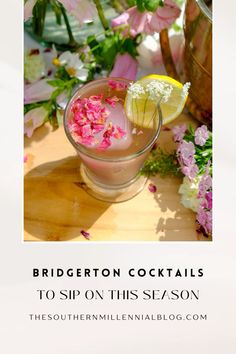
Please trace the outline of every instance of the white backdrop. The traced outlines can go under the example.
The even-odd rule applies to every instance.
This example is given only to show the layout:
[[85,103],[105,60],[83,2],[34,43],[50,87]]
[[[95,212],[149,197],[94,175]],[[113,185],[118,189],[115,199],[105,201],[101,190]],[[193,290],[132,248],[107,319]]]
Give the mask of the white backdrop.
[[[235,100],[235,73],[236,51],[233,27],[236,9],[235,1],[215,1],[214,32],[214,222],[214,239],[212,243],[195,243],[117,244],[36,243],[22,244],[23,184],[22,180],[23,158],[23,140],[22,45],[22,6],[20,1],[12,0],[1,3],[0,22],[1,50],[0,63],[0,94],[2,111],[1,118],[0,160],[1,164],[0,186],[1,238],[0,274],[1,278],[0,289],[0,351],[5,354],[129,354],[152,354],[156,353],[169,354],[234,354],[236,345],[235,330],[235,297],[236,285],[235,276],[236,256],[235,214],[236,196],[235,190],[236,164],[235,158],[236,144],[235,133],[236,129],[234,104]],[[201,296],[198,302],[185,303],[128,301],[118,302],[103,301],[99,302],[39,302],[35,291],[41,288],[102,289],[117,288],[121,289],[166,288],[200,288]],[[130,267],[143,268],[167,266],[172,267],[204,268],[204,278],[185,280],[131,279],[125,276],[119,279],[99,279],[43,280],[31,279],[32,267],[91,267],[120,267],[124,272]],[[196,322],[124,322],[120,321],[106,322],[29,322],[28,313],[69,313],[103,312],[118,313],[128,312],[189,313],[208,313],[208,321]]]

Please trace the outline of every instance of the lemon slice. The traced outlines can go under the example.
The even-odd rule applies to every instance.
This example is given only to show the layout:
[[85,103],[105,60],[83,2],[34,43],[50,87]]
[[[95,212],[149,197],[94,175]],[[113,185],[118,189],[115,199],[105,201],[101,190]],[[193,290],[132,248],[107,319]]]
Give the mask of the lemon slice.
[[149,128],[153,128],[159,115],[158,104],[161,109],[162,114],[163,124],[166,124],[171,122],[179,116],[183,109],[188,95],[189,83],[183,85],[179,82],[167,76],[157,75],[153,74],[142,78],[129,87],[126,96],[124,106],[126,114],[129,120],[139,127]]

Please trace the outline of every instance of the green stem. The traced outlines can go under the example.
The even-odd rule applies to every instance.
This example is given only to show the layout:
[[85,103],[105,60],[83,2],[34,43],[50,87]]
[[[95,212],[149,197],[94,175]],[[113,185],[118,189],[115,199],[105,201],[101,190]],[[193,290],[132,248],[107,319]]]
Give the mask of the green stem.
[[104,13],[103,9],[99,0],[93,0],[98,12],[99,18],[104,29],[104,30],[108,30],[109,29],[109,25],[107,20],[104,14]]
[[78,45],[78,44],[74,38],[70,25],[65,9],[61,4],[61,11],[64,19],[68,34],[69,38],[69,45],[73,47],[79,46]]
[[45,0],[38,3],[36,3],[33,9],[33,23],[32,21],[33,30],[36,35],[41,37],[43,33],[45,20],[46,13],[47,7],[47,0]]
[[144,124],[146,110],[146,107],[148,99],[149,99],[149,95],[148,95],[145,101],[143,113],[142,123],[142,127]]

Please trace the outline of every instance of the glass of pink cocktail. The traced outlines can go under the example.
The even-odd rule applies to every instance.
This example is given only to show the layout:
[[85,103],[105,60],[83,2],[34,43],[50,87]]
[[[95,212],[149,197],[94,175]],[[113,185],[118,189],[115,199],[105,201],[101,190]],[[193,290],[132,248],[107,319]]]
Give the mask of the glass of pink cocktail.
[[160,110],[148,127],[142,127],[136,122],[135,117],[131,120],[127,118],[124,108],[124,103],[127,91],[131,81],[119,78],[106,78],[96,80],[85,85],[81,88],[77,90],[67,105],[64,116],[64,126],[67,137],[76,150],[82,162],[80,170],[83,179],[86,184],[88,193],[98,199],[110,202],[119,202],[127,200],[139,193],[143,188],[146,182],[146,177],[140,175],[140,171],[149,153],[159,134],[161,126],[161,114]]

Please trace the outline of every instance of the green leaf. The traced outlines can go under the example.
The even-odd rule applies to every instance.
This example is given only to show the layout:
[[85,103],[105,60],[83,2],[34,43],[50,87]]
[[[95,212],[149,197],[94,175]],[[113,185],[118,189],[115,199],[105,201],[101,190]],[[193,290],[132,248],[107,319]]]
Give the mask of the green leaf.
[[46,82],[50,85],[54,87],[64,87],[65,84],[63,80],[59,79],[54,79],[56,80],[49,80]]
[[134,41],[134,40],[130,38],[126,38],[123,43],[121,49],[121,53],[125,53],[125,52],[129,53],[132,57],[136,57],[138,55],[137,48],[136,50],[137,45]]
[[56,101],[56,99],[64,90],[64,86],[63,88],[61,87],[57,89],[52,93],[52,94],[50,98],[50,100],[55,101]]
[[147,11],[155,12],[158,7],[159,5],[160,7],[160,3],[161,1],[159,0],[145,0],[144,2],[144,6]]
[[43,104],[47,101],[42,101],[40,102],[39,102],[27,104],[24,105],[24,114],[28,113],[30,110],[40,107],[45,105]]
[[151,152],[151,156],[149,158],[145,163],[141,171],[141,175],[152,176],[158,174],[162,177],[169,176],[182,176],[176,156],[176,152],[168,153],[164,151],[160,148],[156,149]]
[[115,58],[119,50],[119,43],[117,40],[116,36],[108,36],[101,44],[100,42],[101,50],[101,54],[100,54],[103,60],[103,62],[104,68],[109,69],[113,66]]
[[64,80],[62,81],[66,81],[70,80],[71,77],[70,76],[67,71],[66,72],[65,66],[60,66],[56,71],[54,76],[59,79]]
[[175,22],[172,26],[172,27],[174,30],[174,31],[178,32],[182,29],[180,25],[179,25]]
[[144,12],[145,11],[144,0],[136,0],[137,7],[140,12]]

